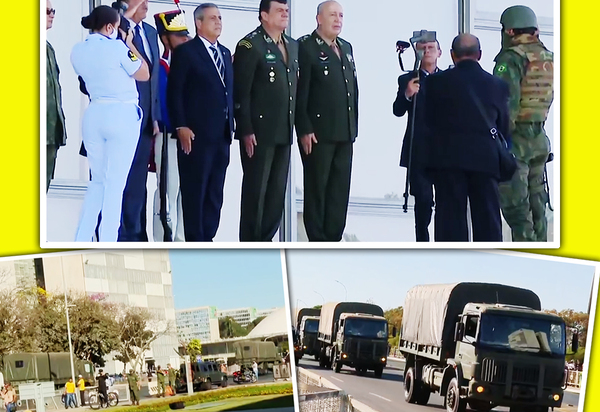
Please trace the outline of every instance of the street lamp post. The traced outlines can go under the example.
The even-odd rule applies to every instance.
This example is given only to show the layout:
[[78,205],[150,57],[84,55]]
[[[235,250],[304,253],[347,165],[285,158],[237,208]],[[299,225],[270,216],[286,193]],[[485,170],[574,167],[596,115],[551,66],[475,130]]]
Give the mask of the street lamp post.
[[318,292],[314,290],[312,291],[317,294],[322,298],[323,304],[325,303],[325,299],[324,299],[323,295],[322,295]]
[[64,271],[62,265],[62,259],[61,261],[61,267],[63,282],[64,294],[65,306],[67,325],[68,338],[70,358],[70,363],[73,383],[77,382],[75,380],[74,364],[73,355],[73,350],[71,334],[70,323],[69,311],[69,307],[67,299],[67,293],[65,277]]
[[344,284],[338,280],[335,280],[335,282],[336,282],[343,286],[345,291],[345,301],[347,301],[347,290]]

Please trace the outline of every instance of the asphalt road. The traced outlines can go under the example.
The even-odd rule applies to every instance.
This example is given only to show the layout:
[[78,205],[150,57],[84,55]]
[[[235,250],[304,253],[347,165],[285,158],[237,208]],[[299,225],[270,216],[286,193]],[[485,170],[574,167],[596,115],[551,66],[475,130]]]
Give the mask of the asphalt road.
[[[403,379],[404,361],[389,360],[380,380],[375,378],[372,371],[368,372],[366,376],[357,376],[353,368],[343,367],[340,373],[336,374],[333,370],[320,368],[313,357],[307,356],[300,360],[299,366],[323,377],[350,395],[358,401],[365,404],[378,412],[433,412],[443,410],[443,398],[436,393],[431,395],[428,405],[424,406],[409,404],[404,401]],[[566,392],[562,406],[569,404],[576,406],[578,402],[578,394]],[[510,411],[504,407],[496,407],[492,411]]]

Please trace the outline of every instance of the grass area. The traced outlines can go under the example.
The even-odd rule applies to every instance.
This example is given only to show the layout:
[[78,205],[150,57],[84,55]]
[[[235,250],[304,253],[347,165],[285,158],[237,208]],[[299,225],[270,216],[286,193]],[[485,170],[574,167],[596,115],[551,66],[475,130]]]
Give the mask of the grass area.
[[[250,386],[244,387],[230,387],[201,392],[190,395],[179,395],[174,397],[154,399],[142,402],[140,406],[133,407],[128,405],[111,408],[111,412],[122,412],[134,410],[137,412],[163,412],[170,411],[169,404],[176,402],[184,402],[187,407],[193,405],[210,402],[215,402],[235,398],[247,398],[265,396],[274,396],[289,395],[292,399],[293,389],[292,382],[288,383]],[[290,404],[293,406],[293,399]]]
[[265,396],[258,396],[247,398],[234,398],[219,402],[213,406],[209,404],[201,408],[191,407],[187,410],[192,410],[204,412],[236,411],[238,411],[278,408],[288,408],[294,406],[293,399],[293,395],[267,395]]

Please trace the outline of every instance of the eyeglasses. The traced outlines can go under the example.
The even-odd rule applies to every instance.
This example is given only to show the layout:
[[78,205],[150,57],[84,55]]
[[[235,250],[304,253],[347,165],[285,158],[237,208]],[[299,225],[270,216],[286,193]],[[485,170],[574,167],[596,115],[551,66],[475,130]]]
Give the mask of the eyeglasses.
[[46,10],[47,14],[47,15],[56,14],[56,10],[54,9],[48,9]]

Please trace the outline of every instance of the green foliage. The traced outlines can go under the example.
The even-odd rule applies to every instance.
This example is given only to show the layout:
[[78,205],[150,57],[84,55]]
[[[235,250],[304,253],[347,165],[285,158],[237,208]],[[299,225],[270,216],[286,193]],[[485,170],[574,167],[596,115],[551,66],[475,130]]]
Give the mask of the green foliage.
[[193,361],[197,359],[197,356],[201,356],[202,354],[202,348],[201,341],[198,339],[193,339],[186,345],[186,349],[187,353]]
[[322,305],[317,305],[312,308],[314,309],[321,309],[322,307]]
[[576,353],[577,354],[573,354],[569,349],[567,352],[566,359],[567,363],[573,360],[579,361],[579,363],[583,363],[584,362],[585,354],[585,349],[584,347],[580,347]]
[[[580,312],[576,312],[571,309],[567,309],[559,311],[554,309],[550,310],[545,310],[545,312],[557,315],[561,317],[565,322],[567,328],[575,328],[580,331],[579,338],[579,343],[581,347],[585,347],[587,341],[587,337],[589,317],[588,313]],[[572,334],[567,330],[567,347],[571,347]]]
[[[400,306],[396,308],[385,311],[384,316],[388,323],[388,331],[389,329],[388,337],[389,335],[388,341],[392,348],[397,347],[399,343],[400,334],[403,316],[403,307]],[[396,330],[396,337],[393,337],[393,333],[394,327]]]
[[[144,402],[139,406],[135,408],[136,412],[165,412],[170,410],[169,405],[174,402],[185,402],[185,407],[203,403],[220,401],[226,399],[270,395],[284,395],[293,394],[293,387],[291,383],[280,384],[262,385],[243,387],[231,387],[200,392],[192,395],[180,395],[173,399],[163,399]],[[111,408],[111,412],[125,412],[133,410],[131,406],[117,407]]]
[[219,319],[219,329],[220,337],[223,339],[246,336],[248,334],[248,330],[237,323],[232,317],[226,317]]

